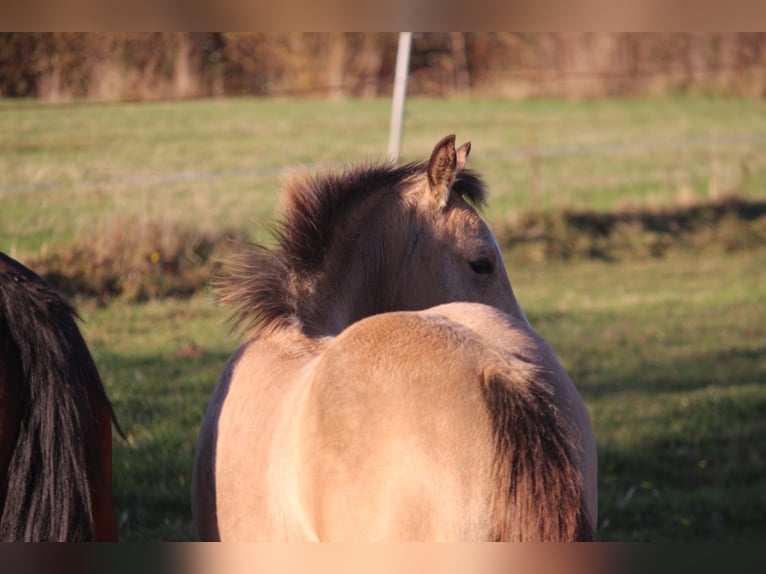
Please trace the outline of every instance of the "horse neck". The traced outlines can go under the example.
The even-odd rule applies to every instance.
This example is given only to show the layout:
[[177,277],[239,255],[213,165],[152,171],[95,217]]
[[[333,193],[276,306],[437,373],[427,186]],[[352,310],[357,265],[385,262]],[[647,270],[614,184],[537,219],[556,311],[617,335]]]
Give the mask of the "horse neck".
[[355,229],[345,229],[343,235],[346,239],[333,246],[327,257],[327,262],[319,276],[311,280],[308,314],[312,330],[322,335],[337,335],[350,325],[366,317],[383,312],[399,310],[403,308],[398,296],[402,259],[404,255],[404,242],[397,237],[392,237],[386,231],[399,226],[393,228],[390,218],[393,214],[393,209],[385,207],[379,208],[373,203],[376,213],[374,218],[359,219]]
[[347,280],[357,275],[353,270],[346,275],[347,282],[328,282],[328,289],[343,293],[343,297],[334,297],[329,300],[326,312],[322,314],[320,331],[324,334],[331,335],[336,335],[352,324],[367,317],[383,312],[398,310],[389,297],[383,298],[387,292],[384,288],[379,291],[367,288],[359,281],[355,279]]
[[[321,272],[311,278],[297,281],[303,285],[302,294],[297,297],[303,332],[311,336],[335,336],[352,324],[367,317],[384,312],[417,310],[458,300],[482,302],[507,313],[529,327],[529,323],[518,302],[503,265],[500,269],[508,283],[498,299],[481,301],[461,298],[457,294],[445,292],[438,295],[428,288],[418,288],[408,275],[414,269],[406,263],[416,235],[426,235],[414,215],[409,220],[391,205],[380,206],[373,203],[374,217],[357,219],[356,228],[346,228],[339,235],[345,238],[330,249]],[[400,233],[391,233],[391,229],[398,229]]]
[[[532,330],[532,328],[517,299],[509,279],[508,288],[509,296],[503,305],[498,305],[497,308],[506,313],[515,319],[521,322],[521,324]],[[504,268],[502,273],[505,273]]]
[[336,241],[330,246],[320,270],[307,276],[297,272],[291,280],[297,317],[304,334],[310,337],[337,335],[353,323],[370,316],[384,312],[416,310],[457,300],[482,302],[505,312],[530,326],[516,298],[503,265],[501,271],[508,282],[506,290],[500,290],[497,299],[487,300],[463,299],[459,294],[446,291],[436,293],[428,286],[420,286],[407,274],[421,271],[407,264],[416,241],[426,242],[435,240],[429,234],[429,224],[425,222],[413,211],[379,195],[371,197],[336,233]]

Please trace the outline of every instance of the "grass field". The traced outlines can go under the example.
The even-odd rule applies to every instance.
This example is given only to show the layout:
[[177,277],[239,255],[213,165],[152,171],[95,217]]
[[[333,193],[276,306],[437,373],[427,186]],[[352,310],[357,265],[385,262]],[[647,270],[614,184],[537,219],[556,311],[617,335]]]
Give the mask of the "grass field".
[[[552,343],[579,387],[593,418],[600,452],[600,536],[607,540],[760,540],[766,533],[762,518],[766,512],[766,353],[766,248],[762,249],[734,254],[674,254],[664,259],[620,263],[586,262],[510,268],[510,275],[520,300],[533,325]],[[192,535],[189,522],[189,475],[197,429],[218,372],[236,343],[223,326],[225,315],[205,294],[189,300],[152,301],[141,305],[84,306],[84,333],[104,374],[108,391],[131,441],[115,443],[115,484],[125,540],[187,539]]]
[[[256,219],[270,217],[276,204],[282,175],[299,166],[335,166],[363,160],[384,160],[388,142],[389,101],[337,101],[260,99],[232,99],[160,103],[110,104],[43,104],[0,100],[0,250],[26,253],[54,243],[110,232],[117,217],[187,222],[201,228],[228,226],[248,228],[257,237]],[[470,165],[485,174],[492,194],[488,217],[499,220],[518,209],[529,207],[584,207],[606,210],[620,206],[665,204],[735,191],[747,196],[762,194],[766,186],[766,101],[681,99],[572,102],[543,100],[524,102],[415,99],[408,103],[403,150],[405,160],[425,160],[437,140],[449,132],[473,143]]]
[[[553,345],[578,386],[593,417],[600,454],[600,538],[607,540],[763,540],[766,526],[766,245],[735,251],[713,244],[704,250],[672,249],[659,258],[533,263],[513,252],[506,254],[512,283],[531,322]],[[368,158],[382,158],[387,142],[388,101],[223,100],[149,104],[61,105],[0,101],[0,249],[23,260],[75,240],[97,244],[121,221],[183,223],[202,229],[243,228],[254,238],[263,237],[256,221],[272,216],[283,171],[303,164],[326,166]],[[498,223],[527,208],[585,207],[601,211],[702,200],[734,190],[744,197],[766,199],[766,108],[761,101],[682,99],[590,102],[411,101],[405,128],[405,159],[424,159],[437,139],[450,131],[474,143],[470,164],[485,174],[492,193],[487,218]],[[225,315],[205,292],[188,299],[150,300],[140,304],[117,300],[105,306],[91,299],[78,300],[84,329],[129,442],[115,441],[115,486],[123,540],[190,540],[189,476],[197,430],[218,372],[238,342],[226,333]]]

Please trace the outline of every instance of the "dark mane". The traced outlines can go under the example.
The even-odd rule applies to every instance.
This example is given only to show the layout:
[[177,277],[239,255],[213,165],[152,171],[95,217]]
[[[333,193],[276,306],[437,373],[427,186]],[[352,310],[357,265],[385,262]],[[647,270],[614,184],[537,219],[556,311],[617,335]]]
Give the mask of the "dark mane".
[[487,197],[487,191],[486,186],[478,173],[470,169],[465,169],[458,173],[451,189],[475,208],[480,210],[486,205]]
[[[425,174],[426,163],[411,163],[401,166],[370,164],[350,168],[340,173],[331,173],[294,179],[287,184],[283,193],[282,219],[271,228],[277,243],[273,248],[252,244],[248,253],[233,258],[230,274],[217,282],[217,289],[222,303],[234,307],[233,320],[235,326],[246,332],[282,325],[298,319],[298,282],[321,270],[328,251],[334,239],[343,235],[344,224],[361,202],[375,193],[388,193],[392,199],[399,199],[407,188],[407,183]],[[486,200],[486,187],[478,174],[470,169],[459,171],[452,187],[453,191],[477,208],[483,206]]]
[[355,167],[339,174],[332,173],[291,180],[284,190],[283,219],[275,228],[278,245],[291,267],[297,271],[305,271],[318,268],[322,264],[326,252],[341,223],[362,199],[379,190],[396,190],[401,183],[423,171],[423,164],[408,164],[400,167],[374,165]]

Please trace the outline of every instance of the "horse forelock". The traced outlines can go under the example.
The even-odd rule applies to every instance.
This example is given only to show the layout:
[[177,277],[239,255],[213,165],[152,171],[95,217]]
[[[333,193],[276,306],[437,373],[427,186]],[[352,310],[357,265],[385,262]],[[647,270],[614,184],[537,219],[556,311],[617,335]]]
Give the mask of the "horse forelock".
[[[272,248],[254,243],[246,254],[235,256],[230,265],[231,272],[217,281],[217,289],[221,303],[234,307],[233,324],[246,334],[256,334],[266,329],[286,325],[298,320],[306,327],[312,313],[300,313],[298,308],[311,309],[310,292],[324,269],[328,268],[328,256],[335,241],[339,239],[348,243],[350,250],[355,239],[348,228],[354,225],[353,216],[364,202],[375,196],[386,202],[397,202],[407,194],[417,190],[426,173],[426,163],[409,163],[401,166],[368,164],[314,176],[295,176],[285,184],[282,199],[281,218],[271,229],[277,243]],[[452,191],[478,209],[484,205],[487,194],[485,185],[477,172],[468,169],[459,171],[452,186]],[[341,249],[332,251],[339,257],[344,253]]]
[[479,173],[470,169],[464,169],[458,173],[452,187],[453,192],[460,196],[475,208],[480,209],[486,205],[488,193],[486,186]]

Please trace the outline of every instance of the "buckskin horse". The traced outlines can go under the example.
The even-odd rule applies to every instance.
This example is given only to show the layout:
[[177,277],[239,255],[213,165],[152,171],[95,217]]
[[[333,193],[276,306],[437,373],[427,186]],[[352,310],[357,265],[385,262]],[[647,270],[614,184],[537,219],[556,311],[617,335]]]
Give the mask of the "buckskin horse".
[[514,295],[496,239],[475,209],[485,203],[486,189],[479,174],[465,167],[471,144],[456,149],[454,135],[439,141],[427,162],[399,166],[367,165],[313,177],[296,177],[285,186],[282,221],[274,229],[277,243],[272,247],[254,245],[237,259],[219,285],[221,302],[233,308],[233,321],[249,338],[224,367],[202,423],[193,468],[192,502],[195,527],[200,540],[329,540],[562,541],[594,539],[597,514],[595,439],[585,405],[549,345],[532,329]]
[[0,541],[117,541],[118,531],[112,494],[112,423],[117,424],[96,366],[76,323],[76,312],[35,273],[10,257],[0,252],[0,510]]

